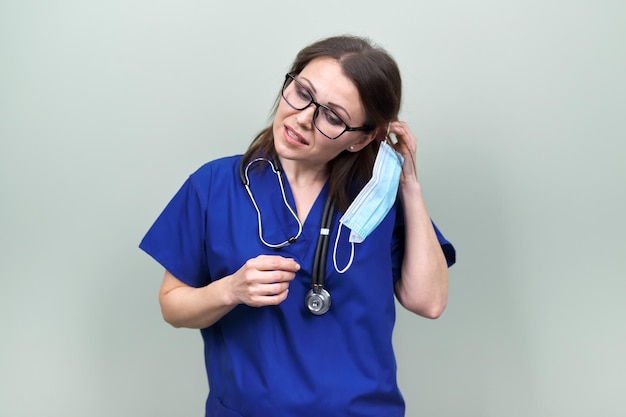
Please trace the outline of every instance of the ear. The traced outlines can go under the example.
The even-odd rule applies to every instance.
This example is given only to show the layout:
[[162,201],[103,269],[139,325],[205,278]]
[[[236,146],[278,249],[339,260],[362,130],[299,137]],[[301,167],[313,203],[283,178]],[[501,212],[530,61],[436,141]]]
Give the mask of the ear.
[[[380,130],[377,128],[371,132],[363,135],[355,142],[350,145],[347,150],[351,152],[357,152],[364,148],[381,134]],[[382,139],[384,140],[384,136]]]

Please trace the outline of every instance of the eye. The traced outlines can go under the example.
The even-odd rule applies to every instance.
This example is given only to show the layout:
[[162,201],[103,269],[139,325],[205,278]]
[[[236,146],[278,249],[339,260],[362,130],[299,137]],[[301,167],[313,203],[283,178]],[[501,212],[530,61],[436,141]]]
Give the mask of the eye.
[[345,123],[343,121],[335,112],[328,108],[322,107],[320,107],[320,111],[325,120],[329,123],[336,126],[344,125]]
[[296,93],[301,100],[310,101],[311,99],[311,95],[305,87],[297,83],[295,85]]

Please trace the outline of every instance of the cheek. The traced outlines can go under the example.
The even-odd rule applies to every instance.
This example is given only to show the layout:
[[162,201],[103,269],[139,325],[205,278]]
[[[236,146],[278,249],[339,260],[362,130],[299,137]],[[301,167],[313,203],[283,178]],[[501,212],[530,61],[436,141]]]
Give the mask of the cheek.
[[276,112],[273,118],[272,125],[274,130],[276,131],[276,129],[280,128],[284,122],[284,121],[287,116],[286,112],[281,102],[278,107]]
[[333,159],[339,155],[342,152],[347,149],[347,145],[343,142],[331,141],[324,137],[325,140],[322,142],[324,146],[325,150],[325,154],[330,158],[328,159]]
[[287,117],[294,113],[294,110],[281,99],[279,102],[274,119],[274,120],[278,120],[281,121]]

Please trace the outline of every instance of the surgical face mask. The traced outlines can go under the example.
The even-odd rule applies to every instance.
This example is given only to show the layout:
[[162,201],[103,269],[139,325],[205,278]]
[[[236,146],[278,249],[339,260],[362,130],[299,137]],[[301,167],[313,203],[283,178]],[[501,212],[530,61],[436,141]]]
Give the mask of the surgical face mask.
[[[384,140],[380,145],[374,165],[372,178],[360,192],[341,218],[333,253],[334,268],[340,273],[345,272],[351,265],[354,255],[354,243],[361,243],[383,220],[395,202],[404,158],[388,144]],[[342,224],[351,230],[349,241],[352,245],[350,259],[347,265],[340,270],[337,264],[336,253]]]
[[391,208],[396,199],[402,166],[404,160],[401,154],[394,150],[390,145],[383,141],[380,145],[373,169],[372,178],[360,192],[341,218],[340,223],[351,229],[349,242],[360,243],[380,224]]

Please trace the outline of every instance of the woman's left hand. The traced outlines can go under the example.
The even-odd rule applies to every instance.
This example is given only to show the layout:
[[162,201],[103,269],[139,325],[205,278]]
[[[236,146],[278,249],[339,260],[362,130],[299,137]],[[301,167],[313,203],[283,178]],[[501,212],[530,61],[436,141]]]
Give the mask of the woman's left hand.
[[389,130],[389,134],[394,134],[397,139],[397,143],[392,147],[397,151],[401,153],[404,158],[404,160],[400,183],[413,182],[417,182],[416,161],[417,140],[409,128],[406,122],[400,121],[395,121],[390,123]]

